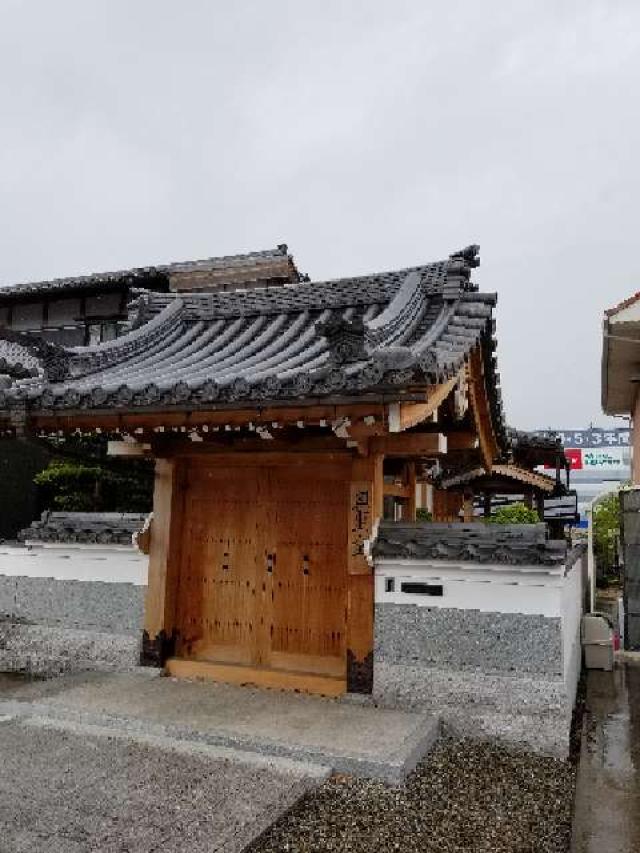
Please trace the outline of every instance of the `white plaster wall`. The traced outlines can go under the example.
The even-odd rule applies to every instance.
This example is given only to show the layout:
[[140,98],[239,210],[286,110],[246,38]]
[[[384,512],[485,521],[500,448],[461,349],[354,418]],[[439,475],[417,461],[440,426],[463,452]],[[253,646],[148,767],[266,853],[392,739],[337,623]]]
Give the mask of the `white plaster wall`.
[[[475,609],[486,612],[515,613],[561,618],[564,586],[563,567],[519,566],[490,565],[467,563],[463,565],[444,561],[432,562],[419,560],[377,559],[375,567],[375,599],[377,603],[410,604],[433,608]],[[400,592],[402,581],[414,581],[443,585],[443,595],[439,596],[405,593]],[[386,592],[386,581],[390,578],[395,579],[395,592]]]
[[146,585],[147,579],[148,558],[131,547],[81,544],[45,544],[36,546],[26,547],[18,545],[0,545],[0,575],[63,580],[96,581],[116,583],[130,583],[141,586]]
[[562,595],[562,626],[564,682],[571,708],[574,702],[582,663],[581,632],[581,621],[584,597],[585,567],[586,555],[575,562],[564,579]]

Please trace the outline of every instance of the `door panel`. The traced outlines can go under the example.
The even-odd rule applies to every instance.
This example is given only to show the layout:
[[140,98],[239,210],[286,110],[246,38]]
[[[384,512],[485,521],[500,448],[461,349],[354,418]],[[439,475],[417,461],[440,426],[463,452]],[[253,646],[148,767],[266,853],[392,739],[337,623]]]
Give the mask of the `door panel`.
[[274,468],[269,475],[269,517],[268,534],[276,557],[272,578],[271,649],[271,665],[279,668],[302,669],[340,676],[345,670],[347,519],[348,514],[347,484],[341,471],[333,477],[327,477],[327,471],[310,468],[296,472]]
[[258,605],[256,561],[257,557],[259,521],[257,510],[257,482],[254,470],[228,471],[212,469],[198,474],[190,481],[186,509],[187,515],[185,553],[179,593],[179,609],[180,653],[187,656],[239,663],[257,663],[259,656],[256,622]]
[[344,466],[328,464],[291,467],[274,466],[222,468],[215,466],[194,466],[189,476],[182,572],[178,597],[179,656],[190,658],[344,677],[346,669],[346,600],[349,488]]

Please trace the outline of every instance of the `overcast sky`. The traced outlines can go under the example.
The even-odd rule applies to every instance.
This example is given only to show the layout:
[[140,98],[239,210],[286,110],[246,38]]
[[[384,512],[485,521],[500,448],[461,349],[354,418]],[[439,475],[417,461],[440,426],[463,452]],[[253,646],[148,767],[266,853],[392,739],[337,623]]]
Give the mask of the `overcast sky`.
[[482,264],[475,277],[483,290],[498,292],[498,354],[508,422],[519,427],[582,427],[612,423],[600,414],[601,311],[640,288],[640,1],[631,0],[425,2],[421,0],[256,0],[252,2],[138,0],[0,0],[0,284],[267,248],[286,241],[300,269],[317,279],[392,269],[442,258],[468,243],[480,243]]

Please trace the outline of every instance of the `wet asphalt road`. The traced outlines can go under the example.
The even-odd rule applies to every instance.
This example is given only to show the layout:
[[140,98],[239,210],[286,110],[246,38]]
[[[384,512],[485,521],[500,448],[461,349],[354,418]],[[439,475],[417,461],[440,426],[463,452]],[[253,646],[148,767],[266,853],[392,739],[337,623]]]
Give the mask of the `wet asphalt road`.
[[632,662],[619,662],[613,672],[592,670],[587,673],[587,686],[585,724],[576,792],[572,853],[638,853],[640,849],[640,657]]

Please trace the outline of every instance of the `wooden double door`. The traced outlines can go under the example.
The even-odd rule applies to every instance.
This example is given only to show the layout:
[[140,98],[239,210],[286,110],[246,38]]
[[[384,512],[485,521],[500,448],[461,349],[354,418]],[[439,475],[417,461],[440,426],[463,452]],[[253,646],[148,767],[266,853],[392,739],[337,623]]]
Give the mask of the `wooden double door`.
[[181,567],[177,599],[178,657],[202,661],[344,677],[346,669],[346,628],[349,492],[349,463],[321,462],[292,465],[223,465],[200,462],[192,464],[187,473]]

